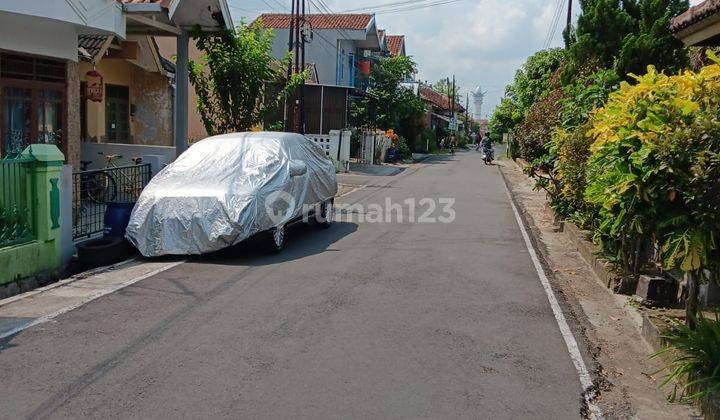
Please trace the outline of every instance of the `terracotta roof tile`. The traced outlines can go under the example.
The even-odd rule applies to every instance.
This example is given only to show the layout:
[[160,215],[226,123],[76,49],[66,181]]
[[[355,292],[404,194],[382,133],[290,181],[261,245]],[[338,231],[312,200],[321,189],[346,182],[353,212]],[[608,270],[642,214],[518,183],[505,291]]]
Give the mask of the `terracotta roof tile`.
[[[436,91],[428,86],[420,85],[419,91],[421,99],[425,100],[431,103],[439,108],[444,110],[448,110],[451,108],[450,101],[447,95]],[[455,110],[461,112],[465,111],[464,107],[459,104],[455,104]]]
[[[373,14],[307,14],[306,18],[314,29],[335,29],[358,30],[365,30],[373,18]],[[291,14],[261,14],[264,28],[283,29],[290,28]]]
[[690,26],[713,14],[720,12],[720,0],[707,0],[690,8],[686,11],[671,20],[670,27],[670,32],[677,32]]
[[403,47],[405,42],[405,35],[387,35],[387,43],[388,49],[391,55],[396,56],[400,55],[403,51]]

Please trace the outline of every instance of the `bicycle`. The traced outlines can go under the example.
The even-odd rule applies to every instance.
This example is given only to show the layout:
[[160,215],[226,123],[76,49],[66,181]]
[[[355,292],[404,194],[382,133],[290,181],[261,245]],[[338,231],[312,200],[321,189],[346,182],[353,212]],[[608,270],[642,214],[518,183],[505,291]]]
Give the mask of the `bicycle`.
[[[117,176],[105,170],[118,168],[115,162],[124,156],[117,154],[106,154],[103,152],[98,152],[106,161],[105,168],[100,170],[90,171],[81,176],[82,190],[89,199],[94,202],[100,204],[104,204],[115,199],[118,194],[118,180],[123,193],[132,196],[137,196],[142,189],[142,183],[137,183],[139,174],[137,170],[133,171],[132,175],[127,175],[121,171],[117,171]],[[81,169],[84,173],[91,161],[81,161]],[[142,161],[141,157],[130,158],[136,166],[140,165]]]

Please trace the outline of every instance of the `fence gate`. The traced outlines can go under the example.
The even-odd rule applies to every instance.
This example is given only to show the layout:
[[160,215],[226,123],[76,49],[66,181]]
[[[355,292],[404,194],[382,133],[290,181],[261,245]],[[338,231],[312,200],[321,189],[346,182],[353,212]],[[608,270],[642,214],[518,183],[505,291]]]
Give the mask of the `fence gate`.
[[73,203],[72,207],[73,217],[73,240],[85,237],[90,237],[105,230],[104,215],[109,203],[133,203],[137,201],[142,190],[149,182],[151,175],[151,164],[133,165],[77,172],[73,173]]
[[0,248],[29,242],[35,239],[36,235],[35,219],[36,207],[35,174],[35,160],[29,157],[0,158]]

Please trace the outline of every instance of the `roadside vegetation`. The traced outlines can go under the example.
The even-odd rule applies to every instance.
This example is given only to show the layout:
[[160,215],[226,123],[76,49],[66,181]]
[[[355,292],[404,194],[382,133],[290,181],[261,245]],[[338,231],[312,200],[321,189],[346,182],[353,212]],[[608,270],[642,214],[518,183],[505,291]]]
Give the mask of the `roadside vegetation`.
[[422,130],[422,117],[425,111],[424,105],[420,98],[410,89],[405,87],[401,84],[417,71],[416,64],[411,57],[403,56],[381,58],[377,65],[373,66],[365,81],[368,87],[366,93],[360,100],[352,102],[350,112],[353,126],[363,129],[377,129],[385,131],[391,130],[403,138],[405,146],[412,150],[417,149],[414,141],[420,137]]
[[666,337],[674,355],[668,380],[684,379],[690,396],[708,398],[720,390],[720,360],[712,347],[720,338],[719,320],[704,318],[698,312],[699,283],[718,280],[720,254],[720,62],[711,51],[689,51],[669,33],[669,20],[688,8],[688,1],[660,0],[581,0],[583,12],[575,28],[565,33],[566,48],[541,51],[530,57],[517,74],[489,123],[492,134],[515,133],[511,154],[528,162],[527,171],[547,193],[557,214],[592,232],[601,255],[614,263],[620,275],[633,285],[644,272],[684,279],[686,316],[684,327],[677,326]]
[[[290,52],[279,62],[272,57],[273,30],[263,28],[260,20],[254,24],[249,26],[242,22],[236,29],[216,32],[204,32],[198,29],[192,34],[202,55],[199,61],[189,61],[189,78],[197,96],[197,106],[207,133],[211,135],[233,132],[248,131],[263,122],[266,117],[277,110],[308,75],[307,71],[294,74],[285,84],[285,69],[290,65],[291,56]],[[282,88],[276,93],[269,88],[274,83],[283,83]]]

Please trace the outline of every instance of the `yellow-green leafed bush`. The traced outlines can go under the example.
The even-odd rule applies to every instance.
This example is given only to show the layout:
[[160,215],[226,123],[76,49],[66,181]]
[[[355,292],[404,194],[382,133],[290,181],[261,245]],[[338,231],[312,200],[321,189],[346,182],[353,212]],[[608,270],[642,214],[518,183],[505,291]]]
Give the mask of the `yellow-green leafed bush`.
[[598,210],[596,237],[611,252],[628,272],[636,273],[643,262],[641,258],[642,245],[652,239],[659,241],[665,254],[664,261],[667,268],[679,267],[685,271],[699,272],[717,260],[717,236],[720,231],[720,122],[718,118],[720,98],[720,65],[713,64],[695,72],[687,71],[679,75],[667,76],[649,66],[647,74],[635,77],[636,85],[623,83],[618,91],[612,94],[606,104],[593,115],[588,133],[593,142],[586,172],[587,180],[585,199]]

